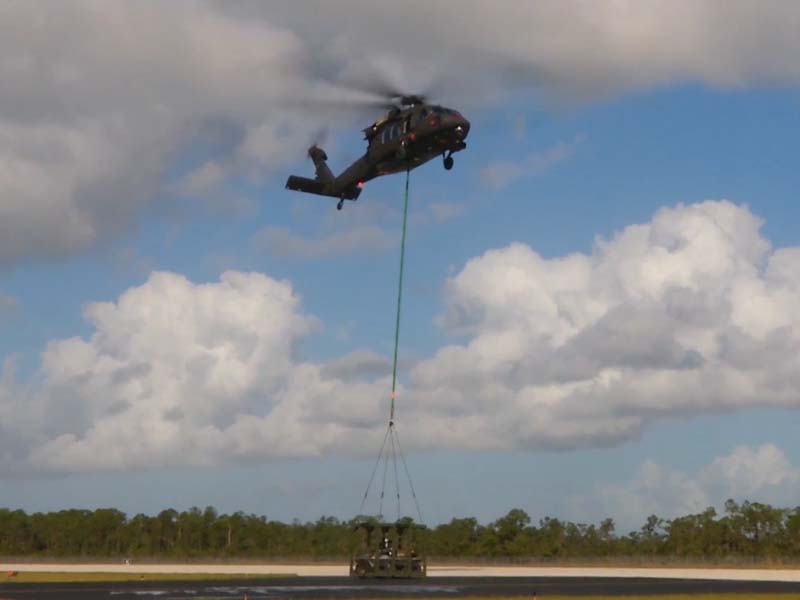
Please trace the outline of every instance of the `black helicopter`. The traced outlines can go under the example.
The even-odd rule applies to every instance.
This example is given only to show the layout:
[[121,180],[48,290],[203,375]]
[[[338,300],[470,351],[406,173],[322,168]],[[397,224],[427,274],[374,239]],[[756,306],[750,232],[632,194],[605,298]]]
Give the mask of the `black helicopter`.
[[291,175],[286,182],[286,189],[339,198],[337,209],[342,210],[344,200],[357,201],[365,182],[380,176],[411,170],[438,156],[442,156],[444,168],[450,170],[454,165],[453,154],[466,148],[466,140],[471,124],[456,110],[428,103],[423,95],[394,95],[387,115],[363,130],[368,146],[365,154],[348,167],[339,176],[334,176],[327,164],[327,154],[315,144],[307,151],[315,166],[316,178],[312,179]]

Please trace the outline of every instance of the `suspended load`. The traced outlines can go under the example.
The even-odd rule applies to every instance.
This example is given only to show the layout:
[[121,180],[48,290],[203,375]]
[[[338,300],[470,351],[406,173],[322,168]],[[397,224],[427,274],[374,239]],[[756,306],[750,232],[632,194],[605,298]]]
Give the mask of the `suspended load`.
[[424,526],[414,524],[410,519],[389,523],[366,521],[358,522],[354,527],[358,537],[357,546],[351,557],[350,568],[350,576],[361,578],[421,578],[427,575],[427,563],[421,542]]

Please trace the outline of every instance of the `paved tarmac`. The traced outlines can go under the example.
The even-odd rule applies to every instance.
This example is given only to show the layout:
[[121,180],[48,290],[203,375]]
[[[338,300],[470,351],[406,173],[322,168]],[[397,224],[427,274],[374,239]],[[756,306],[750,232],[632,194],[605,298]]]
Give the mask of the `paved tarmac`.
[[[800,582],[800,569],[665,567],[607,567],[519,565],[509,566],[446,565],[428,564],[428,578],[451,577],[476,577],[491,578],[506,577],[529,578],[603,578],[719,580]],[[48,562],[18,563],[0,563],[0,573],[15,571],[22,573],[45,572],[84,573],[123,573],[130,576],[142,573],[224,575],[258,576],[345,577],[350,572],[347,562],[302,564],[282,563],[141,563],[125,564],[121,562],[93,563],[64,563]]]
[[580,596],[603,595],[613,596],[716,593],[720,594],[773,593],[800,595],[800,584],[793,582],[765,581],[741,581],[635,578],[578,577],[439,577],[413,581],[377,581],[353,580],[346,577],[294,577],[294,578],[239,582],[92,584],[0,584],[0,600],[97,600],[104,599],[125,600],[155,598],[161,600],[242,599],[246,593],[249,600],[287,598],[387,598],[493,596],[540,597],[563,595]]

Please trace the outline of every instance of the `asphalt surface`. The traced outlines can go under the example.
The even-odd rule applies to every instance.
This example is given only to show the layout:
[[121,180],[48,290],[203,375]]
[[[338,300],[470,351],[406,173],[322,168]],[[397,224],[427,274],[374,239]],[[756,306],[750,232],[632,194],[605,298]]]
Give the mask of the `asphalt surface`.
[[608,595],[612,596],[715,593],[719,594],[766,593],[800,594],[800,584],[784,582],[713,581],[705,580],[622,578],[536,577],[529,578],[511,577],[438,577],[412,581],[381,581],[353,580],[346,577],[292,577],[294,578],[240,581],[173,583],[53,584],[0,584],[0,600],[95,600],[106,599],[123,600],[155,598],[163,600],[244,598],[245,592],[250,600],[269,598],[384,598],[492,596],[545,597],[557,595],[587,596],[592,595]]

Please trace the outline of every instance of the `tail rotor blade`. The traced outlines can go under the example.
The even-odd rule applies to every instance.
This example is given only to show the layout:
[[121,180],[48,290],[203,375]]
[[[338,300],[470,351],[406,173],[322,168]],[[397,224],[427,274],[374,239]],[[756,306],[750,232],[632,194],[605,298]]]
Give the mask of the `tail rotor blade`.
[[330,130],[328,126],[322,126],[312,135],[311,146],[324,146],[329,136]]

